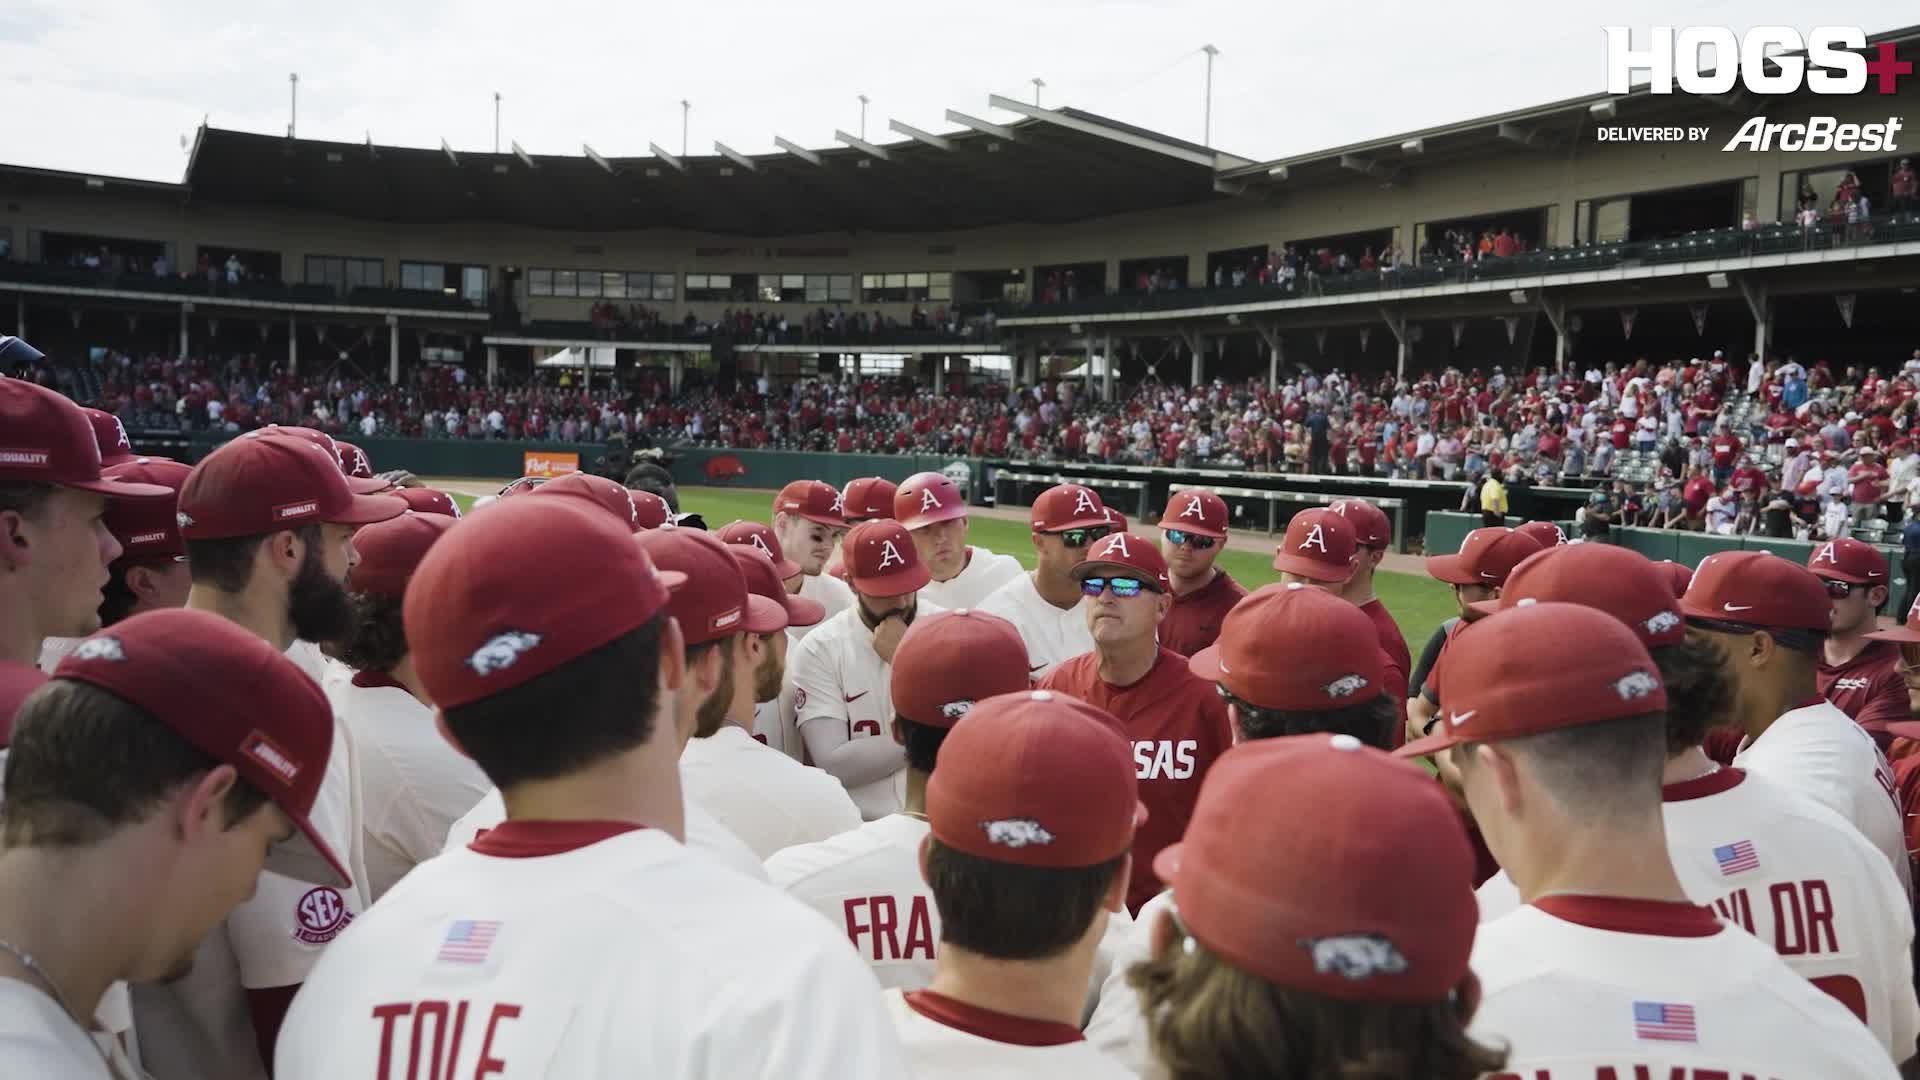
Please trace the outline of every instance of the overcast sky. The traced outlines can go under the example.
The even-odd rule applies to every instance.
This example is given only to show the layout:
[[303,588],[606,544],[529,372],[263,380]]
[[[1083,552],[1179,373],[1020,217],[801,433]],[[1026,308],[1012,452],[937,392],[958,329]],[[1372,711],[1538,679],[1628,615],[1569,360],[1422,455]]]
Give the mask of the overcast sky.
[[[535,153],[578,154],[584,141],[606,156],[643,155],[650,141],[681,150],[681,98],[692,100],[690,149],[709,154],[716,138],[745,153],[772,151],[776,133],[806,146],[832,146],[835,128],[859,134],[859,93],[870,97],[867,126],[874,141],[890,141],[888,118],[942,132],[947,107],[989,119],[1014,119],[987,106],[989,92],[1032,101],[1032,77],[1044,78],[1043,105],[1071,105],[1199,142],[1202,132],[1206,45],[1216,45],[1212,144],[1257,161],[1604,90],[1604,25],[1790,25],[1806,31],[1818,5],[1774,0],[1708,2],[1612,0],[1597,6],[1524,1],[1294,4],[1260,0],[985,0],[929,6],[867,0],[767,3],[540,0],[253,0],[247,4],[185,0],[0,0],[0,162],[172,181],[182,178],[188,141],[203,118],[218,128],[284,135],[289,118],[288,72],[298,72],[300,137],[433,147],[444,137],[459,151],[493,147],[493,92],[504,94],[502,136]],[[1875,33],[1920,21],[1911,1],[1861,0],[1826,14]]]

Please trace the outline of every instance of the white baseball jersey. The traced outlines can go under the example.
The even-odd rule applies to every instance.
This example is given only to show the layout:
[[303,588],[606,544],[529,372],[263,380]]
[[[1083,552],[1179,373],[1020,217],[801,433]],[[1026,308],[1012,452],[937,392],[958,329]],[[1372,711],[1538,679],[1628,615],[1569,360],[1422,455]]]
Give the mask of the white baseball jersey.
[[687,800],[702,805],[761,860],[791,845],[812,843],[858,827],[861,817],[841,782],[818,769],[802,765],[760,743],[740,726],[728,723],[711,737],[691,739],[681,755],[680,772]]
[[1127,981],[1127,971],[1136,963],[1150,960],[1153,928],[1161,912],[1173,909],[1172,891],[1166,889],[1143,904],[1126,937],[1116,944],[1105,979],[1098,989],[1098,1000],[1084,1029],[1088,1042],[1104,1055],[1145,1080],[1158,1080],[1169,1075],[1152,1051],[1145,1017],[1138,994]]
[[849,586],[838,578],[824,572],[817,575],[802,575],[799,595],[812,599],[822,604],[826,610],[826,617],[819,623],[808,626],[789,626],[787,630],[791,645],[795,645],[822,626],[836,614],[854,605],[854,596]]
[[437,729],[432,709],[422,704],[401,686],[376,684],[374,677],[361,677],[362,685],[350,679],[331,688],[335,711],[350,727],[362,795],[362,825],[367,872],[366,893],[376,902],[404,873],[442,851],[451,824],[474,806],[489,789],[489,782],[475,763],[450,745]]
[[[769,880],[840,928],[883,986],[911,991],[926,988],[934,979],[941,929],[939,910],[920,870],[919,851],[931,828],[924,819],[902,813],[884,817],[823,841],[787,848],[766,860]],[[1134,922],[1124,909],[1111,914],[1096,954],[1089,988],[1088,1009],[1133,936]]]
[[[684,803],[685,845],[701,850],[735,871],[765,881],[764,869],[751,849],[702,807],[688,799]],[[482,833],[496,827],[506,820],[504,801],[497,788],[489,788],[475,807],[453,823],[447,834],[444,851],[466,848]]]
[[1012,555],[997,554],[979,546],[969,546],[967,560],[961,571],[951,579],[931,582],[920,591],[921,599],[931,601],[948,610],[977,607],[992,593],[1024,573],[1020,564]]
[[1822,699],[1784,713],[1756,740],[1744,741],[1732,764],[1808,796],[1846,818],[1889,860],[1906,896],[1912,897],[1912,874],[1904,833],[1904,815],[1896,792],[1893,771],[1869,735],[1837,707]]
[[[1690,899],[1714,908],[1722,920],[1744,929],[1775,950],[1790,968],[1841,1002],[1865,1022],[1895,1061],[1913,1056],[1920,1033],[1920,1003],[1916,1003],[1911,960],[1913,913],[1880,854],[1843,818],[1806,797],[1736,768],[1668,787],[1663,809],[1668,848],[1677,874]],[[1483,923],[1503,916],[1522,906],[1516,888],[1503,870],[1484,884],[1477,894]]]
[[414,870],[318,966],[289,1011],[276,1048],[277,1080],[335,1080],[342,1078],[659,1076],[732,1080],[745,1077],[898,1079],[907,1072],[873,980],[827,924],[771,887],[742,876],[656,830],[603,823],[513,821]]
[[1468,1032],[1481,1042],[1512,1047],[1503,1077],[1549,1080],[1619,1076],[1887,1078],[1898,1076],[1895,1066],[1869,1030],[1844,1007],[1794,972],[1765,944],[1716,918],[1710,909],[1683,904],[1582,896],[1554,896],[1480,926],[1470,962],[1485,994]]
[[118,1075],[110,1072],[94,1042],[52,997],[37,985],[10,977],[0,977],[0,1061],[5,1061],[5,1075],[11,1080],[118,1080],[122,1077],[139,1075],[124,1063]]
[[[900,811],[905,797],[905,750],[892,739],[891,666],[874,651],[871,632],[862,621],[856,605],[824,620],[814,633],[790,649],[786,673],[793,686],[793,703],[801,736],[807,743],[814,763],[842,780],[865,820],[873,820]],[[852,765],[827,762],[823,748],[838,748],[849,743],[859,743],[862,760]],[[915,619],[924,618],[943,609],[921,599]]]
[[783,666],[781,693],[776,700],[755,704],[753,735],[756,740],[784,754],[796,762],[806,763],[805,746],[798,733],[797,718],[793,705],[793,685],[789,668]]
[[1029,651],[1030,676],[1036,680],[1047,675],[1058,663],[1094,649],[1094,643],[1087,625],[1084,600],[1068,610],[1059,608],[1041,596],[1034,585],[1032,573],[1023,573],[980,602],[976,609],[1008,619],[1017,628]]
[[1069,1024],[1018,1017],[970,1005],[930,991],[904,992],[898,988],[885,991],[883,1000],[906,1055],[911,1075],[916,1080],[1003,1080],[1028,1076],[1053,1080],[1132,1080],[1134,1074],[1093,1049],[1078,1029]]

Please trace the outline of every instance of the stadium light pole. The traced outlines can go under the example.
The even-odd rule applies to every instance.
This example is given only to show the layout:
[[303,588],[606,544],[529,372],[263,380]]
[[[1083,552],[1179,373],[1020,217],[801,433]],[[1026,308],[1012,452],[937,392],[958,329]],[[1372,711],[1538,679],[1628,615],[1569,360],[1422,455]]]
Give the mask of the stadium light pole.
[[1219,51],[1215,46],[1208,44],[1201,49],[1206,55],[1206,82],[1202,145],[1210,147],[1211,105],[1213,86],[1213,73],[1214,59]]
[[500,127],[502,94],[496,90],[493,94],[494,112],[494,129],[493,152],[497,155],[500,150]]
[[288,135],[290,139],[295,137],[297,121],[297,87],[299,78],[297,73],[290,73],[289,77],[290,83],[290,118],[288,130]]
[[688,143],[688,131],[690,111],[690,100],[682,99],[680,103],[683,110],[683,133],[681,154],[683,158],[687,155]]
[[1030,80],[1035,89],[1034,103],[1036,107],[1040,107],[1041,103],[1041,90],[1046,85],[1043,79],[1035,77]]
[[863,141],[866,139],[867,133],[866,121],[867,115],[867,106],[870,100],[866,94],[858,94],[857,98],[860,104],[860,134]]

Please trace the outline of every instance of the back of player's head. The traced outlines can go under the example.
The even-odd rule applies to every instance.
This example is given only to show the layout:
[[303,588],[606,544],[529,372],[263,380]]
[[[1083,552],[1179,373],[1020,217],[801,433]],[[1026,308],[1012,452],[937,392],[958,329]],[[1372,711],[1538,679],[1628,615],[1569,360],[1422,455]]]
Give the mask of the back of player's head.
[[339,643],[341,660],[357,671],[391,671],[409,652],[401,610],[406,586],[428,549],[459,519],[434,513],[409,511],[399,517],[362,527],[353,536],[360,561],[352,569],[348,583],[353,609],[353,627]]
[[1027,649],[1015,626],[1001,617],[966,608],[918,618],[902,638],[895,652],[890,675],[890,694],[909,768],[922,773],[933,773],[938,753],[952,727],[981,700],[1031,688]]
[[681,575],[659,572],[625,526],[612,516],[577,499],[507,499],[459,523],[430,547],[409,583],[403,604],[403,623],[418,677],[463,751],[503,790],[523,781],[560,777],[646,744],[654,738],[663,646],[679,647],[679,631],[666,614],[669,587],[685,582]]
[[1396,703],[1386,691],[1385,660],[1373,623],[1355,606],[1329,592],[1296,582],[1265,587],[1244,598],[1223,620],[1219,639],[1188,661],[1195,674],[1214,682],[1236,714],[1242,738],[1250,740],[1318,732],[1351,734],[1370,746],[1387,749],[1398,721]]
[[630,489],[649,492],[663,499],[674,513],[678,513],[679,508],[676,484],[670,472],[662,466],[649,462],[643,462],[632,466],[627,472],[623,484]]
[[926,789],[930,836],[924,850],[924,873],[942,917],[942,943],[1001,960],[1030,961],[1053,958],[1085,940],[1099,912],[1123,900],[1134,830],[1142,817],[1130,744],[1113,716],[1069,697],[1046,691],[1030,691],[991,697],[971,709],[949,734]]

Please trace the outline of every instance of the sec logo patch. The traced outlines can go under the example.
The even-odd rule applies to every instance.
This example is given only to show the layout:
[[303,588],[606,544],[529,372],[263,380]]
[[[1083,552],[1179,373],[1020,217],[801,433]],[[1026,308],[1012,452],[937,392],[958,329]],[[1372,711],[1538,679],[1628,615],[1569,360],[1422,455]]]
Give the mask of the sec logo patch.
[[802,710],[806,707],[807,697],[806,690],[802,687],[795,687],[793,694],[793,699],[795,710]]
[[321,945],[330,942],[354,919],[340,893],[332,887],[320,886],[312,889],[302,896],[295,908],[296,926],[293,937],[306,944]]

